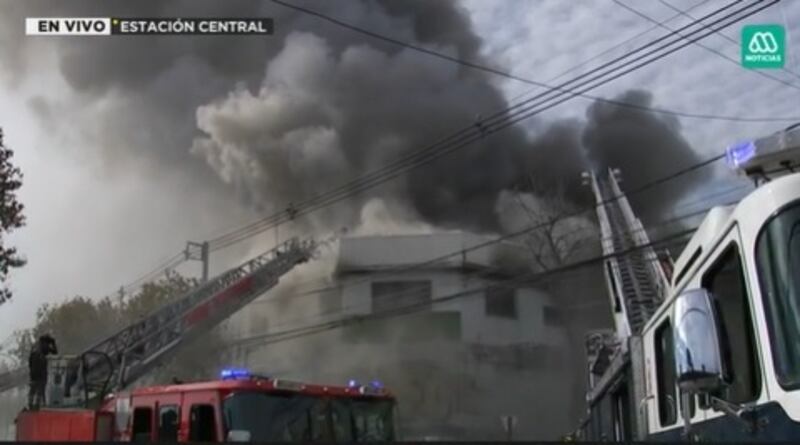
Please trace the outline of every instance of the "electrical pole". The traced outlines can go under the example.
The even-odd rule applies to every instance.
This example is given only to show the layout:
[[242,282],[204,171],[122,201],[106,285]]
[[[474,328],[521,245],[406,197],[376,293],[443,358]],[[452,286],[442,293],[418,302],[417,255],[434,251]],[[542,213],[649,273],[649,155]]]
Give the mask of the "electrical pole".
[[187,260],[196,260],[202,262],[201,277],[202,282],[207,282],[209,273],[209,243],[206,241],[201,243],[189,241],[184,252]]

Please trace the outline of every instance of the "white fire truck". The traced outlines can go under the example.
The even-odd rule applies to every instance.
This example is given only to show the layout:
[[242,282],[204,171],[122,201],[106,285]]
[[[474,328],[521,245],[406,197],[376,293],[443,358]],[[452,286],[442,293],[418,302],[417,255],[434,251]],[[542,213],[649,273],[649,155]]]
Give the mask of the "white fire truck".
[[667,275],[617,184],[613,174],[592,177],[604,239],[604,250],[609,256],[606,265],[607,279],[616,325],[614,335],[594,336],[590,372],[587,416],[574,436],[578,439],[595,440],[790,441],[800,439],[800,174],[795,170],[800,164],[800,123],[771,136],[729,147],[725,158],[730,166],[753,179],[758,187],[735,205],[711,209]]

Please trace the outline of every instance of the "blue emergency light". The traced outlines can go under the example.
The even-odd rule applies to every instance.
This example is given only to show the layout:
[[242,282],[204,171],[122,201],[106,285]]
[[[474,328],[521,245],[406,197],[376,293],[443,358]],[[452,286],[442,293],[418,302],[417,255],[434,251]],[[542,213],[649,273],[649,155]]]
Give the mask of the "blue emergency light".
[[352,379],[348,381],[348,387],[351,388],[359,387],[361,385],[356,380]]
[[226,368],[221,371],[220,375],[221,379],[226,380],[242,378],[247,378],[251,376],[249,370],[241,368]]
[[371,385],[375,388],[383,388],[383,384],[379,381],[377,380],[375,380],[371,382]]
[[729,147],[726,151],[726,163],[732,168],[736,169],[750,160],[756,155],[757,149],[755,143],[752,141],[745,141]]

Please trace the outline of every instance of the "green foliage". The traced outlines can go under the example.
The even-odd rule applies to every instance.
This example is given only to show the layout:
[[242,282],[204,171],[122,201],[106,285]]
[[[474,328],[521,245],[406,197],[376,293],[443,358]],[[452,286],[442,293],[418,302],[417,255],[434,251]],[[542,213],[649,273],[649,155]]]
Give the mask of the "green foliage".
[[[17,201],[16,192],[21,186],[23,176],[19,168],[10,163],[14,151],[4,146],[2,129],[0,129],[0,282],[6,283],[11,269],[22,267],[27,261],[18,254],[17,248],[6,246],[4,240],[5,235],[17,228],[24,226],[25,222],[25,217],[23,213],[24,206]],[[11,291],[4,285],[0,290],[0,305],[12,297]]]
[[[139,291],[130,295],[120,293],[116,298],[108,297],[98,300],[77,296],[58,303],[42,305],[37,312],[37,321],[35,327],[15,332],[14,347],[10,352],[24,364],[31,347],[38,336],[49,332],[57,341],[60,354],[76,354],[153,311],[172,299],[180,296],[198,284],[196,279],[184,277],[174,272],[159,280],[143,285]],[[209,347],[222,349],[223,341],[217,333],[213,332],[202,338],[202,345],[189,345],[184,347],[153,376],[158,380],[164,380],[172,377],[191,378],[201,377],[206,369],[217,368],[217,363],[209,360],[208,353]]]

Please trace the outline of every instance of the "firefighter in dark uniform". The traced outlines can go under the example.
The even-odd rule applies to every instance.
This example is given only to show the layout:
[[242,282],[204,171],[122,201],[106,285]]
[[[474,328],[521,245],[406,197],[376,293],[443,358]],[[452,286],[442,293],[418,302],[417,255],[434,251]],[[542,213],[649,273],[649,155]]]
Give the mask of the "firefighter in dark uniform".
[[58,353],[56,342],[53,337],[48,334],[45,334],[39,337],[38,341],[29,354],[29,369],[30,385],[28,397],[28,408],[32,410],[38,409],[45,401],[45,390],[47,382],[47,372],[48,365],[47,356]]

